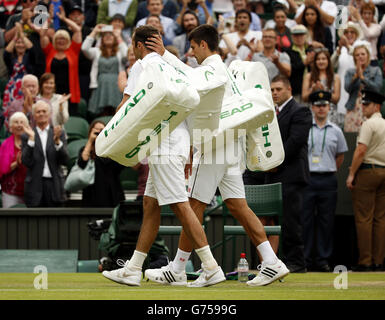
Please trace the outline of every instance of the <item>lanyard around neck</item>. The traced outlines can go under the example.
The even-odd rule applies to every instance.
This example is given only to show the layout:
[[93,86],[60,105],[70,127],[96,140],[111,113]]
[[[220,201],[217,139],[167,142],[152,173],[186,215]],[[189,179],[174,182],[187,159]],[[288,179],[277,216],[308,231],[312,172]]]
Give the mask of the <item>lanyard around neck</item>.
[[[321,155],[323,154],[325,145],[326,137],[327,128],[325,125],[325,128],[323,138],[321,153]],[[314,144],[313,129],[313,125],[311,128],[311,141],[312,145],[311,146],[312,154],[314,154]]]

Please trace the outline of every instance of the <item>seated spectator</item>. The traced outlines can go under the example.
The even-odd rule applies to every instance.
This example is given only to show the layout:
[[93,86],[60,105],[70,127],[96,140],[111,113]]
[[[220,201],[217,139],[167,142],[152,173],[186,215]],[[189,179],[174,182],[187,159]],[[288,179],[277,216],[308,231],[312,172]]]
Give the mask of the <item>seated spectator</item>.
[[330,49],[326,43],[324,44],[329,50],[332,55],[334,46],[336,29],[334,23],[338,13],[338,9],[336,3],[332,1],[318,0],[305,0],[303,4],[297,9],[295,17],[296,22],[304,24],[303,21],[303,16],[307,7],[311,7],[315,9],[318,13],[319,18],[324,26],[328,27],[331,37],[331,44]]
[[[222,15],[224,19],[225,24],[228,25],[232,33],[234,27],[235,21],[235,15],[238,10],[244,9],[248,10],[248,4],[249,0],[232,0],[233,8],[233,10],[229,13],[225,13]],[[251,14],[252,19],[251,20],[250,29],[254,31],[262,31],[262,28],[261,21],[258,15],[254,12],[250,12]]]
[[[179,35],[184,32],[183,27],[183,20],[185,12],[193,12],[196,16],[197,17],[199,22],[198,25],[201,24],[212,24],[212,19],[208,10],[205,0],[184,0],[182,1],[183,5],[175,21],[176,26],[175,27],[175,32]],[[245,0],[240,0],[243,1]]]
[[22,162],[27,168],[27,174],[25,179],[24,192],[24,199],[27,207],[56,207],[62,205],[66,199],[65,195],[62,166],[66,165],[69,159],[65,134],[60,126],[53,127],[49,124],[51,115],[50,105],[47,102],[39,101],[32,106],[33,117],[37,126],[33,129],[29,126],[24,126],[24,130],[25,134],[22,135]]
[[352,6],[348,7],[354,22],[358,22],[362,30],[363,34],[363,39],[367,41],[371,44],[371,66],[378,66],[377,45],[378,38],[381,34],[381,26],[374,21],[375,6],[371,1],[363,4],[360,11],[356,8]]
[[251,61],[257,61],[262,62],[265,66],[267,70],[270,82],[275,77],[281,74],[289,78],[291,74],[291,67],[290,58],[287,53],[283,52],[281,53],[276,49],[277,35],[275,29],[264,29],[262,39],[263,46],[263,50],[259,52],[254,53],[251,58]]
[[105,125],[102,121],[96,120],[90,124],[88,136],[88,141],[84,147],[79,152],[79,156],[77,162],[80,168],[85,168],[89,160],[94,160],[95,166],[95,179],[94,184],[87,186],[82,192],[82,205],[85,207],[114,207],[118,205],[120,201],[125,199],[123,190],[120,181],[120,176],[121,170],[125,167],[110,159],[97,157],[95,151],[95,140],[98,134],[104,129]]
[[40,87],[40,94],[37,96],[43,98],[51,103],[51,123],[54,127],[58,125],[63,125],[67,122],[69,117],[68,106],[68,101],[71,95],[72,94],[63,95],[55,93],[55,75],[51,73],[45,73],[41,76],[39,85]]
[[346,25],[342,26],[338,31],[339,39],[338,45],[336,49],[331,58],[333,66],[340,78],[341,86],[341,92],[340,99],[337,106],[338,125],[343,125],[346,112],[345,106],[349,96],[345,89],[345,75],[347,70],[355,67],[353,57],[350,52],[353,50],[354,43],[362,38],[362,31],[359,25],[350,21]]
[[310,94],[316,91],[325,91],[330,92],[331,96],[329,105],[330,109],[329,116],[329,120],[337,125],[337,109],[336,105],[340,98],[340,79],[338,74],[334,73],[333,67],[330,58],[330,54],[326,48],[320,48],[315,50],[314,62],[311,68],[311,72],[307,74],[304,78],[302,92],[302,100],[305,102],[309,102],[309,98]]
[[[166,38],[171,39],[175,38],[175,32],[174,30],[175,24],[174,20],[161,14],[162,11],[164,6],[162,0],[146,0],[147,2],[147,8],[149,12],[149,15],[155,15],[159,16]],[[137,22],[136,27],[138,27],[146,24],[147,17],[141,19]]]
[[242,9],[237,11],[235,21],[236,31],[231,33],[226,34],[227,38],[232,45],[236,47],[236,51],[235,54],[222,37],[222,39],[219,44],[219,47],[223,49],[224,54],[228,56],[226,60],[226,64],[229,65],[233,59],[238,59],[245,60],[251,52],[251,49],[254,49],[257,44],[258,40],[262,40],[262,32],[258,31],[254,31],[250,30],[251,16],[250,12],[246,9]]
[[172,39],[167,38],[165,35],[159,16],[155,15],[149,15],[146,20],[146,25],[148,25],[152,26],[157,29],[162,37],[162,39],[165,47],[172,44]]
[[178,50],[179,56],[182,61],[185,62],[188,60],[187,55],[186,55],[190,48],[190,42],[188,39],[188,34],[196,27],[200,25],[198,17],[194,12],[190,10],[186,10],[181,16],[182,33],[173,39],[172,38],[172,43]]
[[122,14],[125,18],[125,25],[128,29],[128,27],[134,27],[134,25],[138,9],[138,0],[118,0],[114,1],[108,0],[102,0],[99,5],[96,23],[99,24],[109,24],[116,13],[117,14]]
[[32,114],[32,105],[36,102],[43,99],[36,96],[39,94],[39,81],[37,77],[30,74],[26,74],[22,79],[21,88],[22,94],[21,98],[12,102],[9,106],[4,112],[5,120],[5,124],[8,128],[9,119],[14,113],[20,111],[24,113],[27,117],[32,127],[34,127],[35,123]]
[[325,26],[321,18],[320,11],[314,6],[306,6],[306,7],[303,13],[302,18],[300,23],[307,27],[308,31],[308,37],[307,42],[316,48],[321,47],[326,47],[329,51],[331,55],[334,50],[332,38],[332,35],[329,28]]
[[4,140],[0,147],[0,176],[2,195],[2,202],[3,208],[8,208],[14,205],[24,203],[24,182],[27,170],[21,161],[21,136],[24,132],[24,126],[28,126],[28,120],[24,113],[20,112],[15,112],[10,119],[10,130],[11,136]]
[[[105,26],[98,24],[82,44],[82,50],[86,56],[93,61],[92,65],[90,87],[92,91],[88,106],[88,111],[94,116],[101,115],[106,107],[116,108],[120,103],[122,95],[119,90],[118,85],[118,75],[120,71],[124,70],[123,59],[126,55],[128,50],[127,46],[121,37],[120,33],[113,30],[112,26]],[[91,47],[98,34],[102,35],[100,47]]]
[[358,132],[363,121],[363,115],[360,100],[361,102],[360,93],[362,89],[378,91],[382,88],[382,74],[380,68],[370,65],[370,44],[365,41],[356,41],[353,51],[353,57],[356,68],[348,69],[345,75],[345,89],[349,95],[348,101],[345,106],[347,110],[344,123],[344,132]]
[[[79,68],[79,80],[81,93],[81,97],[88,103],[90,93],[89,90],[90,74],[92,62],[84,56],[83,52],[80,52],[79,57],[78,70]],[[76,23],[80,28],[81,26],[82,41],[84,41],[86,37],[90,34],[92,30],[85,22],[85,16],[81,7],[82,6],[75,5],[69,9],[69,13],[68,18]],[[71,36],[73,35],[72,31],[68,30]]]
[[51,43],[50,39],[47,35],[44,27],[40,29],[40,43],[46,57],[46,71],[55,74],[56,92],[60,94],[71,94],[69,106],[69,111],[70,115],[74,115],[78,114],[77,107],[81,97],[78,68],[79,66],[79,57],[82,40],[81,28],[76,23],[65,16],[64,10],[61,6],[59,16],[73,32],[72,39],[66,30],[60,29],[56,31]]
[[5,109],[15,100],[20,99],[22,94],[21,89],[21,83],[24,75],[32,72],[30,55],[32,54],[30,50],[33,46],[32,42],[24,34],[21,24],[16,22],[17,30],[13,39],[7,45],[4,52],[4,62],[8,70],[8,74],[10,77],[3,94],[3,108]]
[[302,85],[304,76],[307,72],[307,68],[313,63],[314,57],[314,51],[308,50],[308,46],[306,42],[307,28],[302,25],[295,25],[291,30],[293,44],[292,44],[291,48],[284,48],[283,51],[288,54],[290,58],[291,70],[291,74],[289,79],[292,89],[292,93],[294,97],[297,102],[302,102]]

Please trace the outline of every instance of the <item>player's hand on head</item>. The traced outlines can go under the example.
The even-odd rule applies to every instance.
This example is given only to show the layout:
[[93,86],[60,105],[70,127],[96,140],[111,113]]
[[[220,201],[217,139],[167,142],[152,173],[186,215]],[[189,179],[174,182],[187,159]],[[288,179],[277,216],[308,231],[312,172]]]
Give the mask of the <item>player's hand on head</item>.
[[155,35],[149,38],[148,39],[145,44],[146,44],[147,48],[148,48],[156,52],[161,55],[163,55],[165,51],[165,49],[162,38],[160,35]]

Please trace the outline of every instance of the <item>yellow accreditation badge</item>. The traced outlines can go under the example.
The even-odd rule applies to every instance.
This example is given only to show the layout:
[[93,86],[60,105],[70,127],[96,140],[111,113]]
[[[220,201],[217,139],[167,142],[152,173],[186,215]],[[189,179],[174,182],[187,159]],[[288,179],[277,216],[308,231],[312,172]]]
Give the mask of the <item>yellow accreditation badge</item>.
[[320,163],[321,158],[318,156],[312,156],[312,163],[316,163],[314,164]]

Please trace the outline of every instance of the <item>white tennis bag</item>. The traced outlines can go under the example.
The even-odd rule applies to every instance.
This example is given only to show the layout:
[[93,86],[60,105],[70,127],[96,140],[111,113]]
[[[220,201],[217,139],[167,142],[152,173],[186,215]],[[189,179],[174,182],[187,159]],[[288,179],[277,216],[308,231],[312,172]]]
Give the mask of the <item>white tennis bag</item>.
[[261,62],[252,62],[237,60],[231,63],[229,68],[233,75],[240,91],[246,91],[252,88],[265,91],[270,101],[269,105],[273,113],[273,118],[271,123],[260,126],[248,131],[246,137],[246,165],[249,170],[256,171],[266,171],[276,167],[284,161],[284,150],[279,127],[272,98],[269,80],[266,68]]
[[146,157],[159,146],[160,142],[168,136],[194,109],[200,101],[199,94],[184,74],[178,72],[173,66],[165,63],[146,64],[135,89],[136,94],[132,95],[108,123],[104,129],[97,137],[95,147],[97,156],[110,158],[119,163],[126,166],[134,166]]

